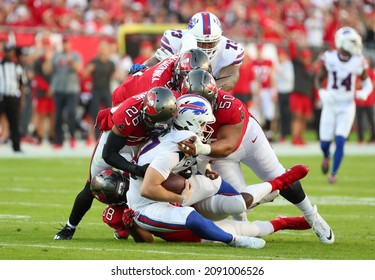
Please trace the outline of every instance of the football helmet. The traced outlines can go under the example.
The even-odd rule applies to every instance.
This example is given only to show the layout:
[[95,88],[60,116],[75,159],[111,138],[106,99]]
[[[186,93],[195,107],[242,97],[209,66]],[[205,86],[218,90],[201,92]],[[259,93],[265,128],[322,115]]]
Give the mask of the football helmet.
[[198,47],[207,54],[211,61],[217,54],[220,46],[220,42],[222,37],[222,29],[220,21],[214,14],[207,12],[198,12],[189,20],[188,27],[189,32],[194,35],[197,41]]
[[161,87],[155,87],[150,90],[145,94],[143,102],[143,107],[141,111],[141,117],[143,122],[146,126],[149,131],[154,135],[159,135],[164,133],[172,126],[173,117],[176,113],[176,98],[173,92],[167,88]]
[[211,72],[211,65],[210,61],[208,57],[204,52],[199,49],[193,49],[181,54],[174,67],[173,72],[174,79],[175,83],[175,86],[179,89],[183,80],[187,74],[192,70],[201,69]]
[[215,122],[216,120],[213,114],[211,105],[206,99],[199,95],[191,94],[185,94],[177,99],[177,113],[174,119],[174,123],[180,128],[194,132],[203,142],[207,141],[211,136],[214,130],[208,125]]
[[335,34],[335,45],[337,49],[341,49],[348,52],[352,55],[358,55],[362,53],[362,48],[363,48],[361,36],[352,28],[350,27],[343,27],[339,29],[338,29]]
[[93,178],[90,184],[90,189],[95,198],[101,202],[106,204],[119,205],[125,205],[127,201],[126,198],[126,194],[129,188],[129,177],[123,173],[119,171],[110,170],[106,170],[101,172]]
[[197,70],[193,70],[188,73],[183,82],[181,88],[181,95],[188,94],[197,94],[202,96],[209,101],[214,111],[215,111],[218,92],[218,88],[217,88],[215,79],[211,74],[204,70],[199,69]]

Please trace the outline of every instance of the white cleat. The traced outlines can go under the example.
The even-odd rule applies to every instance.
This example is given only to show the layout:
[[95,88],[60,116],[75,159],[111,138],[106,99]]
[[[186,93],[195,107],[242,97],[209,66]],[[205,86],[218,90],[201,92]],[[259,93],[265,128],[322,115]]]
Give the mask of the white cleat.
[[266,242],[262,239],[254,237],[245,236],[237,235],[233,235],[233,240],[228,244],[231,246],[238,247],[242,247],[254,249],[260,249],[264,247]]
[[314,210],[312,214],[310,215],[305,216],[306,220],[307,220],[311,227],[318,237],[321,242],[323,243],[330,244],[334,243],[335,238],[332,230],[325,220],[323,219],[317,211],[317,207],[318,206],[314,205]]

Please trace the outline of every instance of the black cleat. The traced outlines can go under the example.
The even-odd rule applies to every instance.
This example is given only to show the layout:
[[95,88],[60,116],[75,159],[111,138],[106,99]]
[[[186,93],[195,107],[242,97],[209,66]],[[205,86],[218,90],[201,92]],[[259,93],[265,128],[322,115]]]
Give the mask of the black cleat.
[[54,236],[54,240],[68,240],[72,239],[73,236],[75,232],[75,229],[70,227],[67,225],[66,225]]

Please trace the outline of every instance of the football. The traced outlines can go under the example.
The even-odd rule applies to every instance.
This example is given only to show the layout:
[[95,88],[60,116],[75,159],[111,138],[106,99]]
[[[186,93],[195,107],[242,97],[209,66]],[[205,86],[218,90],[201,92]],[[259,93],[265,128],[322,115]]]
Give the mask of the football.
[[185,186],[185,178],[180,175],[171,173],[167,179],[161,184],[164,188],[174,193],[179,194],[184,190]]

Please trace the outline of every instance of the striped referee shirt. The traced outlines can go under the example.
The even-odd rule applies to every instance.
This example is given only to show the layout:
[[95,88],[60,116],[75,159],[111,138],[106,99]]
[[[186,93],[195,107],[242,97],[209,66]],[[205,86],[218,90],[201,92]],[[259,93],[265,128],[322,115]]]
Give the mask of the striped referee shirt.
[[21,86],[26,84],[26,76],[21,65],[13,61],[8,60],[4,58],[0,63],[0,95],[7,96],[21,97]]

